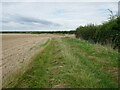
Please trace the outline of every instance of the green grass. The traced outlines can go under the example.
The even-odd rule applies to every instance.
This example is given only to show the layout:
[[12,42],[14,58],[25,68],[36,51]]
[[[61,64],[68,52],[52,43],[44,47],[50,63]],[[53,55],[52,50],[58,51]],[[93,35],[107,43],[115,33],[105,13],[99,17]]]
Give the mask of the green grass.
[[30,49],[30,50],[34,49],[38,49],[47,45],[50,41],[50,39],[47,39],[49,40],[44,43],[37,46],[35,46],[31,48]]
[[20,78],[18,82],[14,87],[19,88],[23,87],[26,88],[60,88],[58,87],[65,88],[117,88],[118,86],[118,82],[117,78],[118,72],[118,55],[117,51],[99,45],[95,45],[82,41],[70,38],[58,38],[50,41],[48,46],[46,47],[44,51],[39,54],[35,56],[34,60],[30,63],[30,67],[28,71]]

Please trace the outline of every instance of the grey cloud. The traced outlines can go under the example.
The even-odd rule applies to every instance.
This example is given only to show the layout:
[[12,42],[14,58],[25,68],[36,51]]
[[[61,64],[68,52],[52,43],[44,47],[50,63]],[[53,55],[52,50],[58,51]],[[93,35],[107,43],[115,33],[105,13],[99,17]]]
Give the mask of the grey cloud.
[[41,20],[36,18],[28,17],[18,16],[14,19],[18,22],[25,23],[33,23],[31,24],[35,23],[44,25],[53,26],[59,26],[61,25],[50,21],[45,20]]
[[60,27],[61,25],[57,23],[51,22],[52,21],[43,20],[31,17],[27,17],[18,15],[7,15],[6,17],[5,15],[2,21],[2,23],[7,24],[9,24],[11,22],[18,23],[16,24],[26,25],[28,28],[29,25],[35,27]]

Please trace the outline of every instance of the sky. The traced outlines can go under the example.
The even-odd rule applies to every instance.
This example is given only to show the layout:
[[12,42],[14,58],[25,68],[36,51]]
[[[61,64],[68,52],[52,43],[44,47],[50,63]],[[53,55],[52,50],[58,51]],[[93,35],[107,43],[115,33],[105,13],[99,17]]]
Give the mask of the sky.
[[91,0],[91,2],[86,0],[64,0],[42,0],[2,0],[2,3],[1,2],[0,5],[2,4],[2,11],[1,8],[0,10],[2,13],[2,18],[0,18],[1,30],[6,31],[34,31],[38,30],[43,31],[51,31],[58,30],[56,31],[65,30],[74,30],[78,27],[82,25],[93,24],[97,24],[97,25],[107,21],[109,17],[110,11],[109,13],[108,9],[112,10],[114,14],[117,14],[118,10],[118,0]]

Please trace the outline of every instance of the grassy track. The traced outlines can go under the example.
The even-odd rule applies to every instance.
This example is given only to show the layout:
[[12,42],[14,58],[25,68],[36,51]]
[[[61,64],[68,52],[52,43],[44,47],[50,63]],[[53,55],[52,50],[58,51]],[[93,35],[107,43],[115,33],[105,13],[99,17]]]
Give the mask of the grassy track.
[[83,41],[77,40],[70,38],[58,38],[50,41],[49,45],[47,46],[43,52],[36,56],[30,65],[31,68],[24,74],[15,86],[21,88],[21,87],[30,88],[30,87],[35,88],[60,88],[58,87],[65,88],[113,88],[118,87],[117,83],[118,72],[117,67],[118,69],[118,55],[117,51],[98,45],[89,44],[89,43]]

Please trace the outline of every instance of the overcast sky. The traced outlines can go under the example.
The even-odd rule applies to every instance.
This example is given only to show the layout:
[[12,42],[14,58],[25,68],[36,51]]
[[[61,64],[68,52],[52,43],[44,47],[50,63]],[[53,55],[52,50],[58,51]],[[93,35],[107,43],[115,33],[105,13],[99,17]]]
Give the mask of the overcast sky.
[[42,0],[44,1],[38,0],[3,0],[2,3],[2,11],[3,11],[2,15],[2,19],[0,19],[1,22],[2,20],[2,28],[4,31],[7,30],[48,30],[73,30],[77,28],[78,26],[83,25],[89,24],[91,23],[96,24],[100,24],[108,20],[109,14],[110,14],[108,10],[107,9],[113,10],[114,14],[117,14],[118,8],[118,0],[91,0],[91,2],[90,2],[83,0],[74,0],[74,3],[73,0],[69,0],[69,3],[68,0],[56,0],[56,3],[55,0]]

